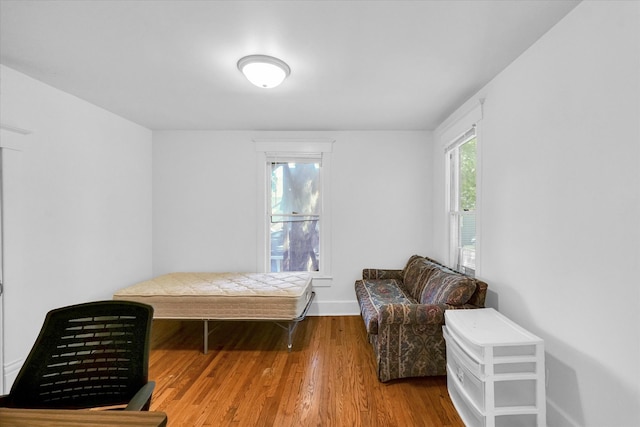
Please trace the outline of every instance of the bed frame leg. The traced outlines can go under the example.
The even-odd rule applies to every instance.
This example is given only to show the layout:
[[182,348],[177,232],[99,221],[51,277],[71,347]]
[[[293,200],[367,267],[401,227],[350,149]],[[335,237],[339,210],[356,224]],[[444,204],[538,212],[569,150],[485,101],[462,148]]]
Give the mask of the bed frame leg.
[[289,322],[288,327],[288,352],[291,352],[292,350],[292,336],[294,331],[297,324],[297,322]]

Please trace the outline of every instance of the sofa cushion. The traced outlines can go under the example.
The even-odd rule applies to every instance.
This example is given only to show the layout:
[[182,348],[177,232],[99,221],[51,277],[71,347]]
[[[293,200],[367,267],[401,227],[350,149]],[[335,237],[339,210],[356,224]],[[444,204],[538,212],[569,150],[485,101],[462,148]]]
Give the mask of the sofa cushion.
[[369,280],[360,280],[356,281],[355,288],[363,319],[368,333],[373,334],[378,334],[378,322],[379,310],[382,305],[395,303],[406,304],[414,304],[418,302],[406,293],[399,285],[399,281],[395,279],[371,279]]
[[409,260],[403,272],[403,281],[402,285],[407,292],[414,298],[419,301],[427,282],[433,273],[439,269],[439,265],[424,257],[417,255],[413,255]]
[[407,262],[403,270],[402,269],[403,280],[409,271],[415,264],[420,262],[420,261],[426,259],[422,256],[418,255],[412,255]]
[[475,279],[456,273],[438,269],[431,273],[422,291],[419,301],[423,304],[448,304],[456,306],[464,305],[471,297],[476,289],[476,283]]

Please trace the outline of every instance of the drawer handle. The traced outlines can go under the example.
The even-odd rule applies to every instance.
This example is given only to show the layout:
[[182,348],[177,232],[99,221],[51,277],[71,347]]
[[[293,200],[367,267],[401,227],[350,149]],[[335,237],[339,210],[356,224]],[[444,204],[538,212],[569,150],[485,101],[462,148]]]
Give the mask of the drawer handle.
[[463,368],[458,367],[456,375],[461,384],[464,384],[464,371],[461,369]]

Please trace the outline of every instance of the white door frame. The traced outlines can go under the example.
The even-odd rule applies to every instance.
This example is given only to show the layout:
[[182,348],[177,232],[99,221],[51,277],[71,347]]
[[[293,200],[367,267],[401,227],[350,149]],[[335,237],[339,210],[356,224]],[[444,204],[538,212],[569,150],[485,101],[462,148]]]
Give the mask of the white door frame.
[[4,173],[5,169],[6,153],[7,150],[18,151],[22,151],[25,142],[26,136],[32,133],[31,131],[2,123],[0,123],[0,394],[4,394],[8,393],[9,384],[6,378],[4,335],[4,326],[5,322],[4,315],[4,291],[5,287],[4,280],[6,247],[5,236],[6,207],[4,196],[8,183]]

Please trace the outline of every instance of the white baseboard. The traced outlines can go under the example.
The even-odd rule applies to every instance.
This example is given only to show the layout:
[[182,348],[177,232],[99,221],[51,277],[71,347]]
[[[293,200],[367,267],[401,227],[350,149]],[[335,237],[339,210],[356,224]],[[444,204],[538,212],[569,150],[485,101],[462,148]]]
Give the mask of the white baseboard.
[[584,419],[581,423],[574,420],[572,416],[565,411],[552,400],[547,399],[546,404],[547,422],[551,421],[555,425],[562,425],[567,426],[578,427],[584,424]]
[[308,313],[309,316],[335,316],[360,315],[360,309],[356,300],[351,301],[327,301],[313,302]]

